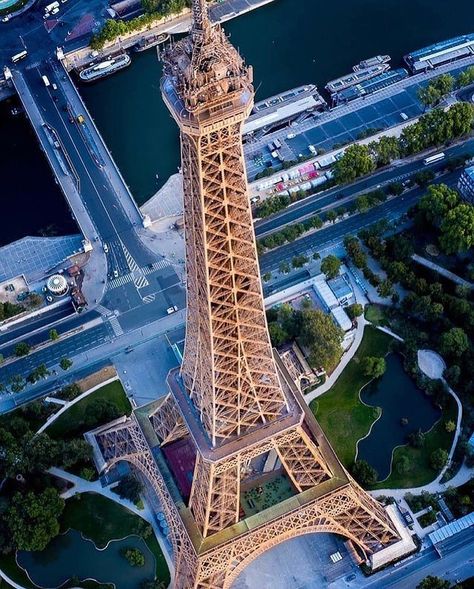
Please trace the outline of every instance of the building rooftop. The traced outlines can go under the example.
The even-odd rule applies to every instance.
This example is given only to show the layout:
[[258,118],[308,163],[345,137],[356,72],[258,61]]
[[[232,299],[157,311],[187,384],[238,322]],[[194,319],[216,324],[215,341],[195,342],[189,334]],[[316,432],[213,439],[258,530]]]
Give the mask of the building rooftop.
[[327,282],[330,288],[334,294],[338,299],[343,299],[341,298],[352,296],[353,292],[352,288],[344,276],[336,276],[338,277],[328,280]]

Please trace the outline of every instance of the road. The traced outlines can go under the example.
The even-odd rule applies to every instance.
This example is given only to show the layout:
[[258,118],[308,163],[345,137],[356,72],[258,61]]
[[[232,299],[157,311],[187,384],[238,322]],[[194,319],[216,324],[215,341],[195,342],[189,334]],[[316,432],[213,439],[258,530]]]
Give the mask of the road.
[[[281,261],[289,261],[296,255],[322,250],[342,242],[345,235],[355,235],[362,229],[384,218],[392,222],[399,218],[413,206],[425,192],[425,189],[415,188],[398,197],[389,200],[375,207],[364,213],[356,214],[316,232],[307,235],[297,240],[263,254],[260,258],[260,266],[262,274],[269,272],[278,272]],[[454,186],[460,173],[459,171],[443,176],[440,181]]]
[[[328,205],[332,205],[336,207],[344,205],[348,201],[353,199],[356,195],[373,190],[380,186],[385,186],[393,182],[403,181],[422,169],[429,169],[435,172],[440,170],[445,163],[440,163],[425,167],[423,163],[424,156],[418,156],[415,160],[392,167],[369,177],[360,180],[348,186],[338,186],[291,205],[282,211],[268,218],[260,220],[255,223],[255,229],[257,237],[262,237],[280,229],[290,223],[300,222],[312,216]],[[454,157],[469,153],[474,153],[474,139],[444,150],[448,157]],[[344,199],[339,198],[342,194]]]

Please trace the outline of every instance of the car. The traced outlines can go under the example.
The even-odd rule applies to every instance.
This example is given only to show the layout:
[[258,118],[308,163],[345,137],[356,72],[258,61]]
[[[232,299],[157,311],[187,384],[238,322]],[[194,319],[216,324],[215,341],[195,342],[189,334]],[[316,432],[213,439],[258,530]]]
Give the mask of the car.
[[4,17],[1,20],[1,22],[5,23],[9,22],[10,18],[8,15]]
[[114,269],[116,270],[113,270],[113,276],[114,278],[118,278],[119,276],[118,270]]
[[52,89],[55,91],[59,90],[58,89],[57,85],[54,83],[52,83]]
[[167,314],[169,315],[177,311],[178,311],[178,307],[175,305],[170,307],[167,310]]
[[53,301],[53,297],[51,295],[47,295],[46,298],[47,302],[52,303]]
[[56,139],[54,142],[54,146],[57,150],[58,149],[60,148],[60,144]]
[[103,249],[105,253],[108,253],[109,251],[108,245],[105,242],[103,245]]
[[55,7],[57,8],[55,8],[51,11],[51,15],[54,15],[58,13],[59,12],[59,8]]

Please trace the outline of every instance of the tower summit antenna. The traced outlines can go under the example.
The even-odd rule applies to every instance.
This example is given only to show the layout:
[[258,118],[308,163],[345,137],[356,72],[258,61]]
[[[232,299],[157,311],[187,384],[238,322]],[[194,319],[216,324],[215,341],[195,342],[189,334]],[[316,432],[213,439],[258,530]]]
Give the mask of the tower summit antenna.
[[203,34],[206,35],[210,29],[211,25],[208,12],[207,0],[192,0],[192,6],[193,22],[192,29],[193,33]]

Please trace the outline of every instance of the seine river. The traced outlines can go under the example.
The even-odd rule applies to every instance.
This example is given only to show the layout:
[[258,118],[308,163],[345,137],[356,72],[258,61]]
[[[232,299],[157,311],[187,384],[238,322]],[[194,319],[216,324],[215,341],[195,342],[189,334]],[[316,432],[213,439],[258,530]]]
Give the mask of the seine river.
[[[276,0],[271,4],[226,23],[225,28],[248,63],[253,65],[257,98],[261,99],[281,91],[306,83],[316,83],[321,88],[330,79],[348,72],[354,63],[376,54],[391,54],[393,66],[400,64],[402,56],[409,51],[448,37],[474,31],[474,12],[471,0],[345,0],[334,2],[318,2],[314,0]],[[153,49],[133,56],[133,66],[91,86],[81,86],[81,92],[136,199],[140,204],[147,200],[177,168],[179,161],[178,132],[161,99],[159,88],[161,66]],[[44,165],[34,164],[41,169],[41,190],[36,174],[23,175],[19,184],[18,179],[19,170],[5,154],[0,159],[0,174],[3,188],[0,192],[0,203],[4,212],[7,204],[22,212],[18,223],[12,224],[8,215],[0,215],[0,235],[3,243],[26,233],[34,233],[46,226],[44,219],[37,217],[38,210],[54,219],[55,226],[61,231],[71,231],[71,225],[57,188],[53,182],[48,187],[44,180]],[[21,146],[16,155],[30,171],[29,161],[43,158],[26,126],[8,121],[9,109],[0,109],[0,133],[2,137],[16,137],[15,142]],[[8,228],[8,237],[3,233]]]

